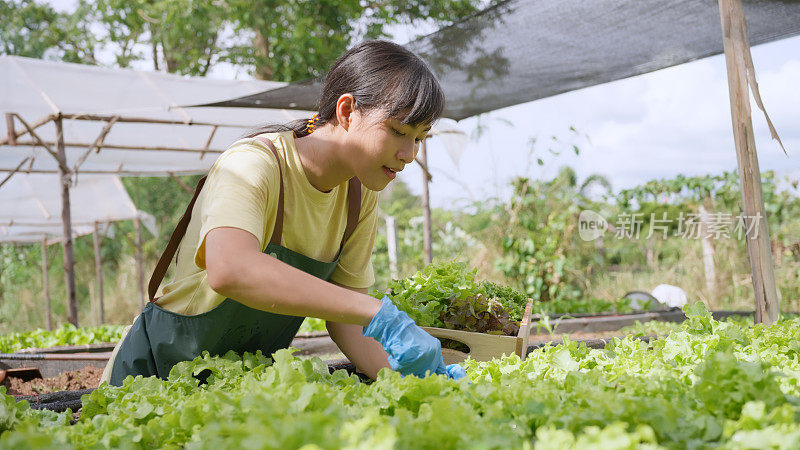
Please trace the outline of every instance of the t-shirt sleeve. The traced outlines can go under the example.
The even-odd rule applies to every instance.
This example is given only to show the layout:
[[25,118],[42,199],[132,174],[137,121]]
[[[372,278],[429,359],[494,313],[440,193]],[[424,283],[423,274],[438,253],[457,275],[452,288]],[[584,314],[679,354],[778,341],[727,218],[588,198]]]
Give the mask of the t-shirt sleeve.
[[345,242],[339,262],[332,275],[330,280],[342,285],[353,288],[368,288],[374,284],[374,274],[371,259],[377,228],[378,210],[377,202],[379,194],[362,186],[362,198],[361,211],[358,223],[351,237]]
[[278,163],[274,155],[253,140],[246,140],[233,146],[221,156],[211,169],[203,189],[202,203],[200,209],[201,226],[195,259],[198,267],[205,269],[205,237],[212,229],[223,227],[233,227],[249,232],[258,238],[261,249],[265,248],[267,239],[266,230],[272,230],[275,221],[280,175]]

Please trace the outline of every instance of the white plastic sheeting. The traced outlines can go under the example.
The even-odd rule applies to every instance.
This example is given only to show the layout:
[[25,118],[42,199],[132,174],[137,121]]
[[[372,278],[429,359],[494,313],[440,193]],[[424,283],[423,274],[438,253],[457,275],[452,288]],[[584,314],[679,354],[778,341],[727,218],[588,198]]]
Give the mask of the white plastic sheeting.
[[[63,235],[63,228],[61,222],[61,201],[59,176],[50,174],[17,174],[0,188],[0,242],[28,242],[41,241],[44,236],[50,241],[60,240]],[[119,178],[112,175],[86,175],[80,177],[75,185],[70,188],[72,231],[73,237],[93,233],[95,222],[105,223],[122,220],[131,220],[138,217],[142,223],[153,235],[157,235],[154,219],[148,214],[137,210]]]
[[[72,171],[90,146],[97,140],[107,122],[94,120],[76,120],[69,118],[78,115],[85,118],[119,116],[120,120],[111,127],[99,152],[92,151],[78,167],[80,173],[111,173],[123,175],[152,175],[201,173],[208,170],[218,155],[230,144],[253,128],[266,123],[282,123],[309,115],[304,112],[254,108],[211,108],[180,107],[179,105],[206,103],[242,96],[282,86],[284,83],[254,80],[246,81],[193,78],[161,73],[107,68],[10,56],[0,56],[0,113],[16,113],[31,126],[48,116],[62,114],[66,147],[67,164]],[[58,172],[56,160],[27,133],[17,139],[18,145],[0,145],[0,176],[19,167],[29,173]],[[34,130],[52,149],[56,150],[56,128],[52,121]],[[0,141],[6,141],[8,125],[4,117],[0,117]],[[162,124],[125,121],[130,119],[148,121],[167,121],[176,123]],[[25,127],[15,118],[15,128],[18,134]]]

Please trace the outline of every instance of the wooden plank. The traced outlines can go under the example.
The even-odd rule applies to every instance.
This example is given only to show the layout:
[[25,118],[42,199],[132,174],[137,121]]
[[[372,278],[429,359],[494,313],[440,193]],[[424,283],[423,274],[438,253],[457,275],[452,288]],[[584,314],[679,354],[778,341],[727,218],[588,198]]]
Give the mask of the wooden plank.
[[469,357],[477,361],[488,361],[506,355],[516,354],[522,359],[526,358],[530,331],[531,316],[533,300],[529,299],[523,316],[517,336],[496,335],[431,327],[421,327],[433,336],[440,339],[449,339],[465,345],[471,350],[467,353],[447,348],[441,349],[446,364],[460,363]]
[[513,336],[493,335],[481,333],[470,332],[432,327],[421,327],[426,331],[433,336],[440,339],[449,339],[463,344],[470,348],[470,352],[466,353],[450,349],[443,348],[442,351],[446,364],[458,363],[466,359],[468,356],[477,361],[489,361],[502,355],[510,355],[517,352],[517,337]]
[[530,335],[531,316],[532,312],[533,299],[529,299],[521,321],[519,331],[517,338],[517,343],[516,352],[519,357],[524,360],[527,355],[527,351]]
[[[750,88],[754,89],[758,104],[763,109],[758,93],[751,59],[745,19],[741,0],[719,0],[720,15],[723,35],[723,42],[728,78],[731,115],[744,208],[746,231],[746,240],[752,272],[752,280],[755,297],[755,323],[773,324],[778,318],[779,312],[777,290],[761,184],[761,178],[754,138],[749,98]],[[773,136],[777,135],[768,118]]]

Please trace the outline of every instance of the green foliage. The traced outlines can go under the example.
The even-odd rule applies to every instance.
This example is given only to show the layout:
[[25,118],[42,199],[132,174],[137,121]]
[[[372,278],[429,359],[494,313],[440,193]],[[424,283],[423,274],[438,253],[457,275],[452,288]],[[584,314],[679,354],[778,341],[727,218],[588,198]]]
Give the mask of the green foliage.
[[354,43],[366,38],[387,37],[390,25],[432,23],[441,26],[449,25],[476,12],[482,3],[475,0],[408,1],[401,3],[386,1],[361,2],[354,0],[299,2],[280,0],[225,0],[210,2],[191,0],[79,0],[75,12],[59,13],[45,3],[32,0],[15,0],[1,5],[0,35],[3,53],[39,57],[49,56],[64,60],[96,64],[95,53],[111,53],[117,67],[127,67],[137,61],[150,60],[156,70],[187,75],[206,75],[213,66],[222,63],[230,63],[247,69],[258,78],[294,81],[321,76],[339,55]]
[[306,333],[323,332],[327,330],[326,321],[322,319],[309,317],[305,318],[298,331],[299,334]]
[[68,62],[95,64],[94,48],[97,43],[96,38],[83,20],[87,13],[86,5],[80,4],[73,13],[59,13],[47,3],[31,0],[11,0],[0,2],[0,54],[7,54],[38,58],[53,57]]
[[502,241],[503,257],[496,261],[497,268],[514,284],[521,287],[528,296],[539,302],[559,301],[580,298],[580,289],[571,276],[576,270],[574,261],[567,253],[572,248],[579,211],[579,203],[575,201],[576,189],[574,174],[563,170],[559,176],[549,181],[540,181],[521,178],[514,181],[514,190],[508,213],[509,231]]
[[302,360],[281,349],[271,360],[260,354],[205,356],[175,366],[167,379],[129,377],[121,387],[102,386],[84,398],[80,421],[70,426],[71,412],[57,413],[30,410],[26,402],[15,403],[11,397],[0,393],[0,444],[3,448],[48,447],[71,448],[107,447],[196,448],[245,447],[254,443],[260,448],[487,448],[570,449],[593,448],[625,449],[688,448],[797,448],[800,444],[800,403],[800,363],[795,342],[800,335],[800,319],[784,319],[769,327],[714,321],[700,305],[685,309],[691,320],[668,336],[648,343],[630,337],[615,340],[602,349],[591,349],[571,341],[534,350],[524,362],[515,355],[487,362],[466,362],[467,378],[456,382],[438,374],[422,379],[383,370],[374,383],[366,384],[340,370],[331,374],[320,359]]
[[118,342],[124,327],[116,325],[105,325],[97,327],[89,327],[77,328],[70,324],[65,324],[53,331],[39,329],[27,332],[16,332],[0,336],[0,353],[10,353],[29,348],[44,348],[57,346],[80,345],[99,343],[109,343]]
[[[384,213],[395,218],[397,229],[398,276],[405,276],[413,273],[425,264],[421,199],[412,193],[407,185],[401,180],[395,180],[386,190],[382,191],[379,206]],[[432,252],[435,259],[466,259],[481,246],[477,233],[488,227],[491,220],[490,214],[484,209],[468,212],[452,212],[432,207]],[[385,216],[381,214],[372,255],[376,281],[375,286],[384,286],[390,281],[387,234]]]

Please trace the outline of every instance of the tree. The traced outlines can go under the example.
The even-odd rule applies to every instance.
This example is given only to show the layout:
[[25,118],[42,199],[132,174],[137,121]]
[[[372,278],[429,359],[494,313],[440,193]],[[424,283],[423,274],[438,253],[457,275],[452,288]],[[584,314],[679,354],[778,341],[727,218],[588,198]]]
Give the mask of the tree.
[[388,27],[397,24],[415,25],[425,21],[444,26],[474,14],[479,6],[479,0],[389,1],[334,0],[306,1],[278,0],[218,0],[209,2],[196,0],[80,0],[74,13],[57,13],[49,5],[31,0],[13,0],[2,4],[3,22],[0,26],[3,38],[3,53],[43,58],[54,50],[56,59],[96,64],[95,53],[104,50],[113,53],[115,67],[127,67],[136,61],[150,61],[155,69],[188,75],[205,75],[215,64],[228,63],[249,68],[256,78],[293,81],[321,76],[335,59],[354,42],[367,38],[389,37]]
[[94,35],[90,32],[84,18],[87,14],[86,5],[80,4],[73,13],[59,13],[47,4],[28,0],[11,0],[0,2],[0,53],[37,58],[52,57],[63,61],[90,64],[98,64],[93,53],[97,43]]

